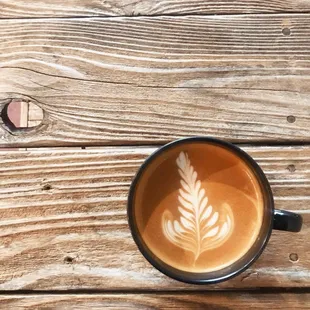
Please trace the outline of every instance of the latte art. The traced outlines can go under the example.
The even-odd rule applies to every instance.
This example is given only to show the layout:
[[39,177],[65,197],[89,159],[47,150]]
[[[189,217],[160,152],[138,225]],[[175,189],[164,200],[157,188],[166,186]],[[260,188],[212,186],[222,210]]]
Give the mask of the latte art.
[[233,264],[245,255],[257,240],[263,219],[263,202],[261,188],[254,173],[244,160],[228,149],[211,143],[186,143],[169,148],[160,155],[155,157],[148,164],[139,177],[134,197],[134,212],[135,222],[141,239],[152,255],[167,265],[176,269],[192,273],[203,273],[221,270]]
[[[178,209],[180,216],[179,220],[173,219],[173,215],[169,210],[165,210],[162,217],[162,225],[163,233],[170,242],[177,246],[193,253],[195,262],[204,251],[216,248],[225,242],[230,235],[233,229],[233,215],[230,207],[226,202],[223,206],[221,215],[212,205],[208,205],[208,198],[204,189],[201,185],[201,181],[197,179],[199,176],[191,164],[187,153],[181,152],[176,161],[178,172],[181,178],[178,199],[179,204]],[[225,220],[221,223],[221,218]]]

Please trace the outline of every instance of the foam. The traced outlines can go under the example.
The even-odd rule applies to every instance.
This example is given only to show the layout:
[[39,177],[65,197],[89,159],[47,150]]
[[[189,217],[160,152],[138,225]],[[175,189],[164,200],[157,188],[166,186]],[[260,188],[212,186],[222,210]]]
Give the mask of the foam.
[[178,269],[191,272],[205,272],[219,270],[232,264],[241,258],[253,245],[258,236],[262,224],[263,212],[263,200],[260,186],[251,169],[233,153],[219,146],[203,144],[192,144],[171,149],[163,158],[159,157],[143,174],[136,192],[135,204],[138,228],[145,242],[154,254],[164,262]]

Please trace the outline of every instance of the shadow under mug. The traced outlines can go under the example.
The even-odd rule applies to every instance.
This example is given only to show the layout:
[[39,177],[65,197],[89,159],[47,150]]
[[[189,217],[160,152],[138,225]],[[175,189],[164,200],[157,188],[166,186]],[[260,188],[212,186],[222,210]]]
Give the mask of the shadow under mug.
[[[273,195],[268,181],[262,170],[252,157],[238,147],[230,143],[210,137],[193,137],[179,140],[170,143],[162,147],[147,158],[138,171],[131,185],[129,193],[127,211],[129,224],[133,238],[144,257],[157,269],[166,275],[172,278],[183,282],[195,284],[213,284],[228,280],[244,271],[256,261],[263,251],[267,244],[273,229],[294,232],[300,232],[302,225],[302,216],[291,212],[274,209],[274,204]],[[191,272],[178,269],[167,264],[154,254],[151,248],[144,242],[143,237],[138,228],[137,221],[137,211],[135,207],[136,201],[136,192],[139,186],[143,174],[149,169],[151,164],[157,159],[162,156],[168,156],[166,152],[176,147],[196,143],[213,145],[221,147],[236,155],[241,160],[251,169],[259,184],[262,193],[263,201],[263,217],[258,236],[252,246],[242,257],[232,264],[219,270],[206,272]]]

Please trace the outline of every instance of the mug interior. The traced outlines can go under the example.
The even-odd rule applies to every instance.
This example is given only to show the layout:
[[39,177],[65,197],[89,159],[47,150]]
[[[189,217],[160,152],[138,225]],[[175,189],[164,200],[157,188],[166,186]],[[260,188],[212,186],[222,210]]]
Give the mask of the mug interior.
[[[189,283],[215,283],[226,280],[238,274],[250,266],[259,256],[263,250],[271,234],[273,209],[273,199],[269,184],[262,170],[250,156],[239,148],[229,143],[215,139],[203,137],[184,139],[173,142],[161,148],[149,157],[141,167],[131,185],[128,202],[128,217],[132,235],[140,250],[147,260],[156,268],[165,274],[175,279]],[[262,218],[258,232],[250,247],[234,262],[223,264],[218,269],[204,271],[204,268],[199,269],[199,264],[203,264],[203,260],[213,257],[205,253],[212,253],[212,249],[202,253],[197,257],[193,251],[192,256],[186,255],[187,259],[196,259],[194,264],[198,266],[194,270],[181,268],[162,257],[151,243],[150,239],[161,234],[157,226],[160,219],[163,224],[164,215],[160,218],[156,217],[154,221],[141,221],[141,219],[149,214],[152,205],[157,207],[160,195],[164,196],[168,206],[174,194],[174,187],[183,187],[174,181],[178,172],[184,177],[181,170],[187,165],[182,162],[188,162],[188,170],[197,175],[196,185],[201,189],[205,183],[207,188],[216,183],[221,178],[214,174],[216,157],[221,159],[221,153],[217,153],[207,168],[199,169],[200,161],[210,160],[211,152],[202,151],[188,152],[181,150],[189,150],[198,145],[209,146],[215,149],[219,148],[230,154],[232,159],[228,160],[231,169],[234,157],[247,166],[253,179],[261,194],[260,199],[262,203]],[[224,237],[216,237],[202,245],[206,247],[217,242],[223,249],[227,248]],[[223,232],[227,224],[224,218],[217,217],[219,222],[218,226],[206,235],[211,235],[217,230]],[[167,214],[166,227],[169,236],[169,227],[175,223],[175,215]],[[225,185],[238,181],[245,182],[235,173],[228,178]],[[168,242],[165,247],[165,252],[175,251],[177,256],[178,247],[170,246]],[[178,232],[170,229],[171,241],[177,242]],[[172,153],[177,160],[175,164],[168,164]],[[243,224],[241,220],[235,217],[236,229]],[[239,244],[230,244],[229,252],[233,251]],[[230,187],[226,186],[224,195],[228,196]],[[224,251],[222,256],[216,255],[219,262],[225,255]],[[146,199],[142,199],[140,192],[148,195]],[[165,243],[165,239],[159,239],[161,243]],[[206,170],[206,178],[202,177]],[[172,165],[173,173],[169,172]],[[157,181],[156,174],[158,175],[158,179],[163,181]],[[187,222],[180,222],[181,226]],[[246,185],[248,192],[250,186]],[[161,164],[156,166],[157,161]],[[226,217],[229,219],[229,212]],[[152,178],[153,182],[148,182]],[[203,179],[198,180],[199,176]],[[230,173],[234,171],[229,169]],[[145,234],[148,229],[149,233]],[[189,246],[189,250],[193,249]],[[180,259],[182,255],[180,251]]]

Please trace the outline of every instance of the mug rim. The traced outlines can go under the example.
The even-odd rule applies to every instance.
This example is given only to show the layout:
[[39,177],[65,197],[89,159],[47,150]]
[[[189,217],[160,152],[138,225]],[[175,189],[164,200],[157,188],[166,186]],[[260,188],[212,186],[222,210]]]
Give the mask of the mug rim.
[[[150,264],[165,275],[171,278],[185,283],[194,284],[216,284],[230,279],[238,275],[250,267],[260,256],[264,250],[270,238],[273,227],[274,203],[273,194],[268,179],[259,165],[250,155],[239,147],[229,142],[215,138],[206,136],[196,136],[194,137],[178,139],[160,147],[154,152],[146,158],[142,165],[139,168],[130,186],[127,203],[127,216],[130,229],[133,238],[141,253]],[[158,157],[168,150],[176,146],[188,142],[196,142],[219,145],[235,153],[240,158],[246,162],[256,175],[256,177],[260,184],[261,189],[263,193],[264,205],[268,205],[268,210],[264,212],[264,217],[269,210],[269,226],[268,230],[262,238],[263,240],[255,255],[241,267],[225,275],[213,278],[207,278],[206,275],[213,272],[205,272],[199,273],[184,271],[173,267],[167,264],[157,257],[145,243],[139,231],[135,220],[134,211],[134,199],[136,188],[144,170]],[[230,267],[230,265],[222,269]]]

